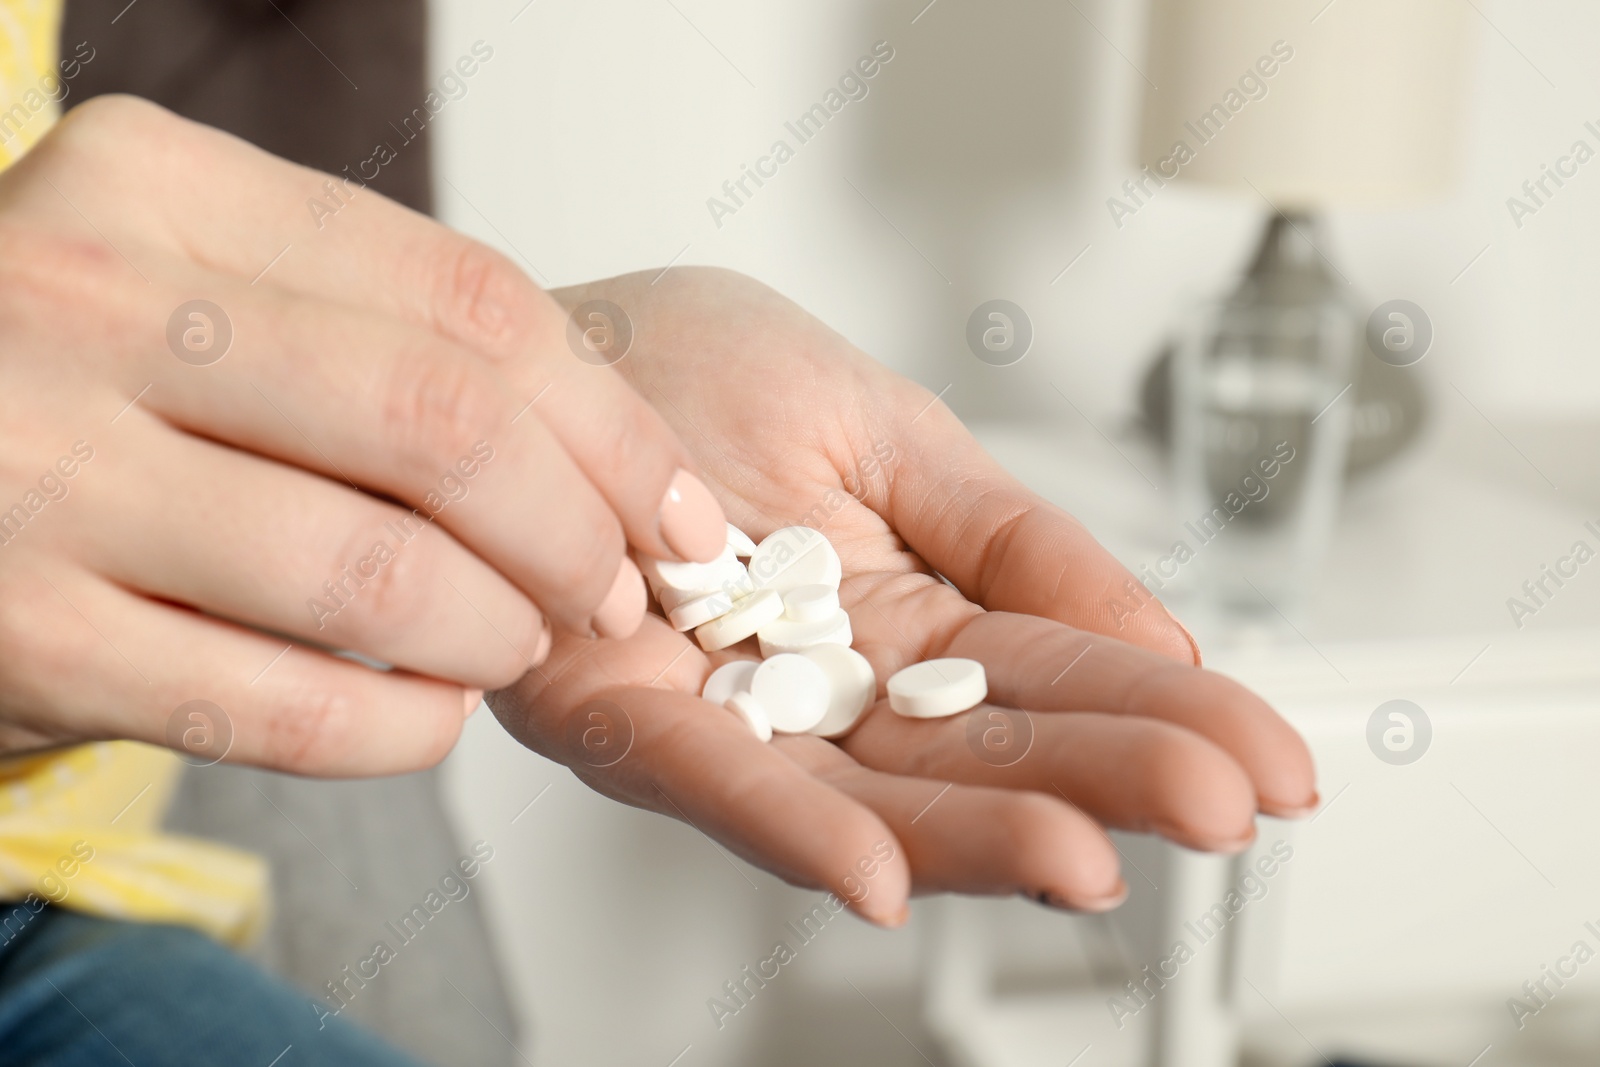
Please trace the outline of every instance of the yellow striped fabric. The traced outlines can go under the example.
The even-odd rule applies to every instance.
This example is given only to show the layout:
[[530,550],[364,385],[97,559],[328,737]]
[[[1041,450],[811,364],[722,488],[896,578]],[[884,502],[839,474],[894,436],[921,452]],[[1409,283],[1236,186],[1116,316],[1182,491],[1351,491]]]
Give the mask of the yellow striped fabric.
[[[162,833],[160,827],[183,765],[169,750],[131,742],[102,742],[36,756],[0,760],[0,901],[26,902],[33,911],[13,915],[0,929],[0,944],[13,938],[44,902],[104,917],[192,926],[225,943],[244,946],[259,937],[267,916],[268,878],[265,864],[257,857],[231,848]],[[58,118],[62,82],[56,54],[62,0],[0,0],[0,170],[24,154]]]
[[43,135],[60,111],[55,97],[60,93],[56,55],[62,7],[60,0],[0,0],[0,168],[17,159]]
[[[42,902],[105,917],[190,925],[225,943],[243,946],[257,940],[267,916],[268,873],[259,857],[219,845],[162,833],[161,824],[183,766],[174,753],[159,747],[120,741],[79,746],[43,755],[0,761],[0,900]],[[10,931],[0,928],[0,941],[9,940]]]

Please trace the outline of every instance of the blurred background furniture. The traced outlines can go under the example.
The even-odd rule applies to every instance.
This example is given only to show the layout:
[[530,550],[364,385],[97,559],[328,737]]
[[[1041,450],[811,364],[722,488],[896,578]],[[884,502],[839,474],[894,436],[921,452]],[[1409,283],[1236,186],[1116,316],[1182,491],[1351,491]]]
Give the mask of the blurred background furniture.
[[[1238,1063],[1282,1067],[1335,1060],[1430,1067],[1501,1061],[1541,1067],[1592,1062],[1600,1047],[1600,990],[1581,975],[1520,1031],[1506,1005],[1510,997],[1538,1006],[1521,987],[1582,939],[1600,949],[1583,922],[1594,921],[1600,859],[1580,830],[1600,812],[1591,766],[1600,745],[1599,583],[1583,570],[1518,629],[1505,602],[1581,539],[1600,550],[1600,538],[1586,528],[1600,502],[1600,477],[1589,458],[1600,445],[1600,423],[1488,423],[1458,407],[1420,453],[1353,493],[1317,596],[1301,616],[1267,622],[1177,607],[1207,650],[1208,666],[1238,678],[1272,701],[1307,736],[1317,761],[1325,809],[1306,824],[1262,819],[1257,846],[1240,860],[1204,857],[1142,838],[1118,835],[1133,897],[1107,921],[1110,963],[1050,987],[1006,985],[1015,963],[994,938],[995,913],[977,902],[951,901],[939,909],[937,947],[924,986],[924,1011],[958,1063],[972,1067],[1060,1064],[1092,1044],[1083,1064],[1188,1067]],[[1049,438],[1032,429],[991,427],[982,436],[993,452],[1053,500],[1075,511],[1132,566],[1160,552],[1161,493],[1106,467],[1061,465],[1051,457],[1095,447],[1088,429]],[[1398,698],[1416,703],[1431,722],[1431,739],[1413,764],[1387,764],[1369,745],[1369,721],[1379,706]],[[1194,925],[1239,882],[1243,866],[1282,839],[1295,853],[1217,941],[1203,943]],[[1121,1030],[1107,1003],[1145,967],[1170,956],[1178,939],[1195,949],[1195,958]]]
[[1415,365],[1431,346],[1431,325],[1414,303],[1387,302],[1375,311],[1360,279],[1342,269],[1321,223],[1330,208],[1411,206],[1441,197],[1458,173],[1460,132],[1474,16],[1464,5],[1435,0],[1400,7],[1375,0],[1354,0],[1337,20],[1312,16],[1315,41],[1304,41],[1305,13],[1270,0],[1153,0],[1143,63],[1156,76],[1144,91],[1137,175],[1108,204],[1119,228],[1171,183],[1199,183],[1251,204],[1265,220],[1255,254],[1237,282],[1221,276],[1217,291],[1196,309],[1178,309],[1172,340],[1150,371],[1141,390],[1145,418],[1171,452],[1174,500],[1185,519],[1204,513],[1278,444],[1297,458],[1274,482],[1272,494],[1240,514],[1227,543],[1200,563],[1211,596],[1248,611],[1297,599],[1321,559],[1344,477],[1390,459],[1418,433],[1426,407]]

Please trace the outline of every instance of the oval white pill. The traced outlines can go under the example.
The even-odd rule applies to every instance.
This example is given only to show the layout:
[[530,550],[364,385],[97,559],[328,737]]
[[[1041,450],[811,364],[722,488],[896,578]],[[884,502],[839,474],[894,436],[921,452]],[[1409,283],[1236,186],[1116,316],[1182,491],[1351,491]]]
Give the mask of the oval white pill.
[[694,632],[702,648],[709,652],[726,648],[752,636],[764,625],[781,616],[783,600],[774,590],[764,589],[734,603],[732,610],[721,616],[697,627]]
[[750,693],[766,712],[773,731],[795,734],[807,732],[823,720],[830,704],[830,689],[827,675],[819,664],[803,656],[795,654],[780,654],[762,661],[750,681]]
[[758,700],[749,692],[742,691],[735,693],[725,701],[724,707],[740,717],[752,731],[758,739],[764,742],[771,740],[773,731],[768,715]]
[[840,609],[840,601],[837,589],[828,585],[815,584],[798,586],[783,593],[786,618],[800,622],[813,622],[831,619]]
[[753,555],[757,547],[756,542],[744,532],[730,523],[727,523],[727,546],[737,557],[748,558]]
[[831,739],[841,738],[851,732],[873,703],[876,695],[876,680],[872,667],[865,657],[851,648],[835,644],[823,644],[806,649],[801,655],[821,667],[828,679],[830,694],[828,708],[822,720],[808,732],[814,735]]
[[668,611],[668,619],[673,628],[680,632],[689,630],[727,614],[737,602],[725,592],[714,592],[683,602]]
[[820,532],[806,527],[783,527],[761,541],[749,564],[750,577],[758,588],[772,588],[782,592],[804,585],[821,584],[837,589],[842,580],[842,564],[836,551]]
[[752,660],[735,660],[718,667],[708,677],[703,687],[701,695],[703,699],[718,706],[722,706],[736,693],[749,691],[750,681],[760,664]]
[[730,566],[742,568],[730,548],[726,546],[715,560],[705,563],[665,561],[641,556],[638,561],[641,572],[658,593],[665,589],[704,592],[721,588],[730,571]]
[[797,653],[819,644],[834,644],[848,646],[853,642],[853,633],[849,616],[842,610],[837,610],[830,618],[814,622],[799,622],[785,618],[779,618],[760,627],[758,631],[761,653],[764,657],[785,653]]
[[986,675],[983,666],[975,660],[960,658],[945,658],[924,661],[904,668],[890,677],[886,686],[891,709],[904,716],[920,718],[937,718],[956,714],[970,709],[983,702],[987,695]]

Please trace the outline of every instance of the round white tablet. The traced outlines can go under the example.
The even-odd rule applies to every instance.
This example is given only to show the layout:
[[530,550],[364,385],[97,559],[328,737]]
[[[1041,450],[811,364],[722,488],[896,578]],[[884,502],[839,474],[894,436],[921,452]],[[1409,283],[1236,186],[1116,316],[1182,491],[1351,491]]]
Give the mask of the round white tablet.
[[836,587],[820,584],[798,586],[783,593],[786,618],[800,622],[815,622],[830,619],[840,610],[840,600]]
[[703,592],[719,589],[735,567],[742,569],[731,548],[725,547],[715,560],[706,563],[665,561],[642,556],[638,560],[641,572],[658,593],[666,589],[695,592]]
[[758,588],[772,588],[782,592],[804,585],[821,584],[837,589],[842,580],[842,564],[836,551],[820,532],[806,527],[793,526],[779,529],[761,541],[749,564],[750,576]]
[[830,691],[829,706],[823,719],[809,731],[813,735],[834,739],[845,736],[853,729],[873,703],[876,695],[876,679],[871,666],[864,656],[850,648],[835,644],[822,644],[808,649],[801,654],[822,668],[828,679]]
[[668,611],[668,619],[673,628],[680,632],[690,630],[728,613],[737,602],[729,594],[719,591],[684,601]]
[[935,718],[953,715],[970,709],[983,702],[987,695],[986,675],[983,666],[977,661],[960,658],[944,658],[924,661],[904,668],[890,677],[886,686],[891,709],[904,716],[919,718]]
[[704,651],[716,651],[733,645],[754,635],[760,627],[782,615],[782,599],[776,591],[763,589],[734,603],[731,611],[697,627],[694,633]]
[[750,693],[766,712],[774,731],[793,734],[805,733],[822,721],[829,707],[830,695],[828,677],[820,665],[803,656],[795,654],[780,654],[762,661],[750,681]]
[[848,646],[853,642],[853,633],[849,616],[842,610],[836,610],[831,617],[817,622],[800,622],[785,618],[779,618],[762,626],[758,631],[761,653],[765,657],[785,653],[797,653],[813,646],[826,643]]
[[735,560],[720,560],[716,564],[700,565],[707,569],[694,577],[698,580],[712,583],[701,587],[678,589],[662,585],[652,588],[664,611],[669,613],[688,601],[716,593],[726,594],[730,599],[739,599],[750,594],[755,588],[744,565]]
[[735,660],[718,667],[708,677],[703,687],[701,695],[703,699],[718,706],[722,706],[736,693],[749,691],[750,681],[760,664],[752,660]]
[[727,523],[727,545],[738,558],[748,558],[753,555],[757,547],[756,543],[746,533],[729,523]]
[[724,707],[739,716],[753,732],[758,739],[764,742],[771,740],[773,731],[768,715],[760,703],[750,692],[735,692],[724,704]]

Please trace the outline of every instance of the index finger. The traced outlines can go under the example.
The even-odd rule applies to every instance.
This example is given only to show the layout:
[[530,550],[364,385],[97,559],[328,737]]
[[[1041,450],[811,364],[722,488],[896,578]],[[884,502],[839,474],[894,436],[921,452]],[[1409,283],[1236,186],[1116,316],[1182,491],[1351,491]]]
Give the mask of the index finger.
[[[37,158],[60,158],[63,167],[115,173],[118,180],[69,190],[86,214],[117,221],[113,233],[162,247],[260,288],[275,288],[380,314],[455,342],[509,383],[512,412],[546,426],[619,520],[630,543],[654,558],[709,560],[722,548],[726,524],[714,499],[695,477],[692,457],[656,412],[607,364],[624,354],[625,321],[614,323],[618,338],[599,353],[568,338],[568,312],[504,256],[345,177],[332,177],[275,157],[243,141],[132,99],[92,101],[73,110]],[[130,130],[148,154],[139,168],[124,167],[119,155]],[[134,214],[123,209],[129,195],[156,210]],[[191,185],[196,159],[203,162],[207,181]],[[175,201],[171,188],[182,182],[186,195]],[[43,206],[60,214],[65,208],[45,198]]]

